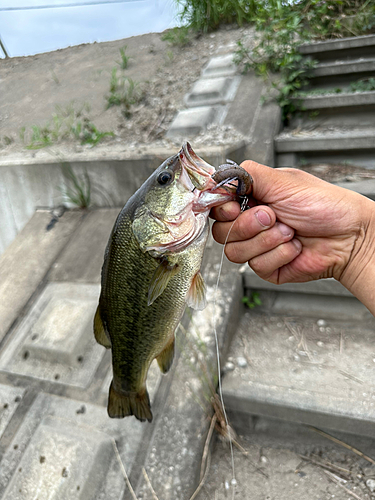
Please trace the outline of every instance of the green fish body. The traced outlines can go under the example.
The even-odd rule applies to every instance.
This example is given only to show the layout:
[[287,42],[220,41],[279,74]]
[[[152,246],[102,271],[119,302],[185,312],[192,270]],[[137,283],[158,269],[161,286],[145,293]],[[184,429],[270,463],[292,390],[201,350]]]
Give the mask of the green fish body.
[[153,420],[146,384],[147,373],[152,361],[156,358],[161,371],[166,374],[173,363],[175,331],[187,305],[200,310],[205,306],[205,287],[200,268],[208,235],[208,214],[211,207],[234,198],[235,194],[224,189],[217,193],[212,192],[216,184],[212,179],[215,169],[196,156],[188,143],[178,154],[165,161],[129,200],[117,218],[106,249],[102,271],[102,288],[94,323],[95,338],[99,343],[112,350],[113,380],[109,391],[108,412],[110,417],[121,418],[133,414],[140,420]]

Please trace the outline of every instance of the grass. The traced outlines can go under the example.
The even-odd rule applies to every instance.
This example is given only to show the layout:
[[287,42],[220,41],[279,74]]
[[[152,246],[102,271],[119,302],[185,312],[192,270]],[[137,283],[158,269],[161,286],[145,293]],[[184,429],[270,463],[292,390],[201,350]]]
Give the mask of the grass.
[[43,125],[32,125],[29,129],[25,127],[21,128],[19,134],[21,140],[27,149],[34,150],[46,147],[68,139],[76,139],[82,144],[89,144],[94,146],[108,136],[114,136],[114,132],[104,131],[99,131],[93,123],[89,119],[87,114],[90,110],[89,106],[85,104],[78,108],[74,107],[74,103],[70,103],[66,108],[56,106],[56,112],[52,115],[52,119],[47,122]]
[[126,55],[126,52],[127,46],[123,46],[125,47],[119,49],[120,53],[121,59],[120,61],[116,61],[120,68],[124,70],[128,68],[129,62],[129,61],[131,58],[131,57]]
[[176,27],[168,31],[162,35],[161,39],[171,45],[177,47],[181,48],[186,46],[191,43],[190,35],[191,31],[186,25],[181,27]]
[[109,93],[105,98],[107,102],[107,109],[114,106],[119,106],[122,108],[122,112],[126,118],[131,118],[131,111],[132,106],[141,102],[143,98],[143,92],[139,83],[128,77],[124,77],[123,75],[118,76],[117,72],[117,68],[114,67],[112,71],[110,83],[110,89]]
[[91,203],[91,182],[86,169],[82,175],[76,175],[69,163],[63,163],[61,168],[65,183],[64,187],[60,189],[66,201],[82,209],[88,208]]

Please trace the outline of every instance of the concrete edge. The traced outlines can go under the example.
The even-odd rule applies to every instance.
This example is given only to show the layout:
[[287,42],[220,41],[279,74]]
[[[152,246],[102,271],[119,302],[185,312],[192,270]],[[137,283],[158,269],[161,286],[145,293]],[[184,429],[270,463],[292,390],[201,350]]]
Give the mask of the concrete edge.
[[[240,315],[242,290],[240,275],[229,262],[224,262],[215,306],[212,295],[216,285],[218,269],[220,264],[222,247],[214,243],[212,248],[206,251],[206,263],[204,275],[210,297],[207,308],[203,311],[193,312],[186,336],[180,337],[180,353],[173,368],[170,385],[166,394],[164,406],[157,416],[152,434],[147,437],[144,446],[147,451],[146,455],[138,466],[138,475],[132,479],[137,495],[145,500],[153,498],[141,472],[143,465],[158,496],[164,500],[184,500],[192,495],[198,485],[203,450],[212,414],[212,407],[208,401],[212,394],[209,386],[213,383],[216,388],[215,379],[217,375],[216,352],[212,322],[213,313],[217,317],[216,328],[219,341],[221,356],[228,350],[231,339],[237,327]],[[195,336],[197,342],[204,341],[203,351],[191,344]],[[124,496],[124,500],[132,499],[128,491]],[[213,377],[213,382],[209,383],[206,376]],[[198,359],[196,367],[192,361],[194,358]]]

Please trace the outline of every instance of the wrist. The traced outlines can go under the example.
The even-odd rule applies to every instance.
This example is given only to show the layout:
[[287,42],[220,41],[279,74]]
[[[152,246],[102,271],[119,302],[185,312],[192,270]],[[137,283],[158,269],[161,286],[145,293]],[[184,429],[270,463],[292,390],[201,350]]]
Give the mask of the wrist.
[[367,198],[362,198],[358,208],[359,219],[357,235],[353,244],[347,264],[339,279],[340,282],[375,314],[375,202]]

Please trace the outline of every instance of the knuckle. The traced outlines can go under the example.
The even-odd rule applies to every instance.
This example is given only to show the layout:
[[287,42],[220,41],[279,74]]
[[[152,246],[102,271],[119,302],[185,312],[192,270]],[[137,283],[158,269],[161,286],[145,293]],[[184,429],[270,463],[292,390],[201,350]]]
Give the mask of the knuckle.
[[232,262],[237,263],[242,263],[247,261],[243,259],[243,258],[238,244],[234,243],[228,243],[225,248],[225,254],[228,259]]

